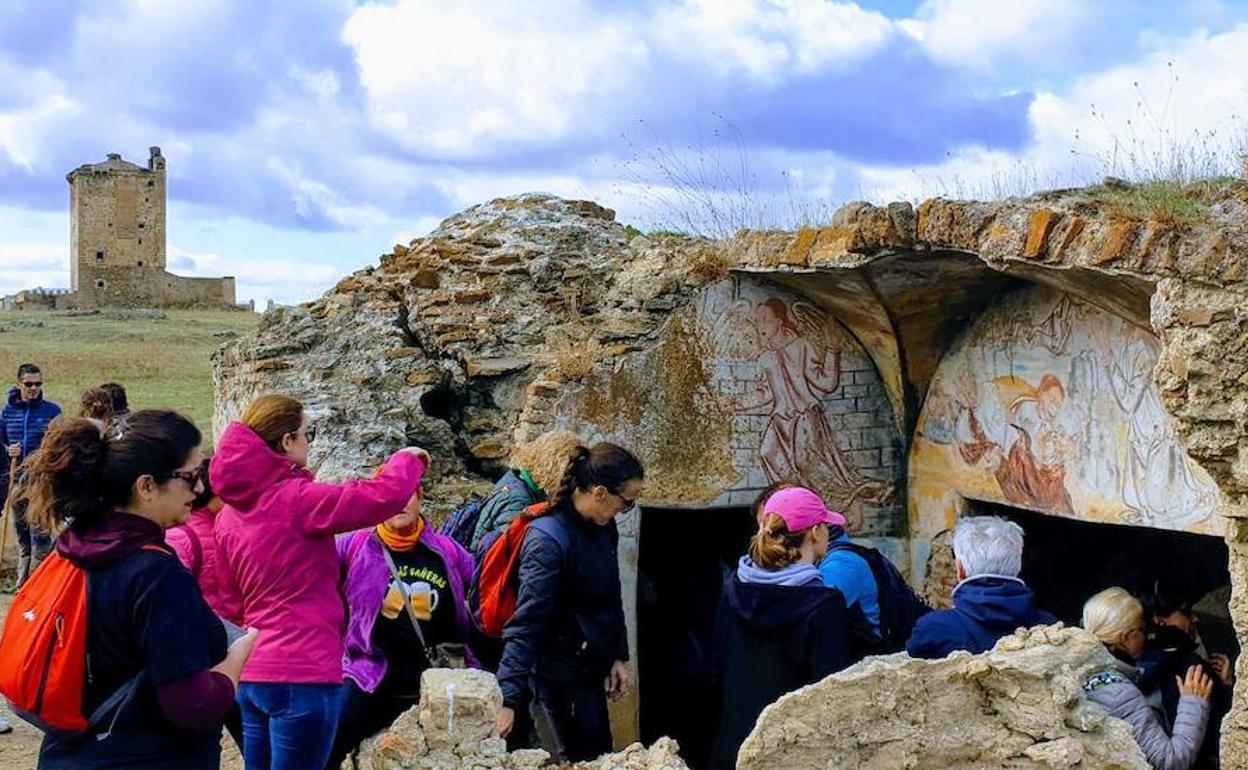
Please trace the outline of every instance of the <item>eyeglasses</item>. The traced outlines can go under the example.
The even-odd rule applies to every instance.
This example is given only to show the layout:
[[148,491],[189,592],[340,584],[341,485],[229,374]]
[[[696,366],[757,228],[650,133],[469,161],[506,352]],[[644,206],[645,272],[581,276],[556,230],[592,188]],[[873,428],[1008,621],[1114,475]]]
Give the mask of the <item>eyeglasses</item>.
[[628,513],[635,509],[637,505],[637,500],[625,498],[617,492],[613,491],[608,488],[607,490],[609,494],[619,499],[623,505],[620,509],[617,515],[623,515]]
[[[307,442],[310,444],[315,440],[316,434],[316,429],[314,425],[309,425],[302,431]],[[299,435],[299,430],[286,435],[294,436],[297,439]]]
[[170,473],[170,478],[182,479],[193,491],[202,481],[202,469],[197,467],[194,471],[174,471]]

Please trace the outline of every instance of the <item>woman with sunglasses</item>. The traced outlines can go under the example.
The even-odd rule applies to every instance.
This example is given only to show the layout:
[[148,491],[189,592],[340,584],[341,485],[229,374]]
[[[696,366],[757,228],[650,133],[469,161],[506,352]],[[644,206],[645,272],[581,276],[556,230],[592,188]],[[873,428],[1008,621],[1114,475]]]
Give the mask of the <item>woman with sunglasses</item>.
[[258,397],[245,410],[240,421],[230,423],[222,435],[210,464],[210,484],[226,505],[218,516],[215,533],[225,591],[240,600],[244,624],[261,630],[261,640],[243,673],[238,698],[243,714],[244,760],[248,770],[321,768],[326,762],[339,718],[345,619],[335,535],[379,524],[402,508],[417,489],[430,457],[423,449],[410,448],[394,453],[375,477],[334,484],[316,482],[307,467],[310,445],[316,435],[300,402],[290,397],[272,394]]
[[[141,768],[216,769],[220,761],[220,725],[234,704],[235,686],[257,635],[253,630],[228,647],[226,630],[207,605],[197,585],[165,543],[164,530],[186,521],[199,485],[200,433],[189,420],[171,411],[139,411],[104,435],[92,420],[63,418],[53,423],[40,448],[27,460],[23,491],[32,523],[50,531],[63,530],[55,542],[56,553],[87,572],[87,676],[81,710],[94,720],[85,732],[49,732],[41,745],[38,768]],[[103,707],[113,696],[128,693],[116,707]],[[30,579],[37,584],[45,573],[39,571]]]
[[644,471],[635,455],[614,444],[600,443],[591,448],[580,447],[572,456],[546,514],[534,520],[525,535],[519,560],[517,606],[503,633],[504,648],[497,676],[504,696],[504,706],[497,719],[498,734],[507,738],[515,725],[517,711],[526,711],[536,698],[537,711],[549,719],[555,745],[545,747],[568,761],[591,760],[613,748],[606,699],[616,700],[629,689],[628,649],[617,557],[618,531],[614,519],[634,508],[643,491]]

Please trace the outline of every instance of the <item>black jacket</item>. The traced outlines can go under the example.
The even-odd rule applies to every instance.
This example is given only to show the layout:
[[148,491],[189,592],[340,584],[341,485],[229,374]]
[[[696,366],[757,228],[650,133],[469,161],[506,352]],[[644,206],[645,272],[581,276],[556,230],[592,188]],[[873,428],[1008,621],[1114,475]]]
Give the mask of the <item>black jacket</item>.
[[711,761],[712,770],[730,770],[736,766],[736,754],[764,708],[784,694],[818,681],[851,663],[847,607],[839,590],[819,585],[791,586],[744,583],[735,575],[725,586],[717,618],[716,639],[718,664],[722,680],[723,706]]
[[534,520],[524,538],[518,572],[517,608],[503,631],[504,650],[497,675],[507,707],[517,708],[525,706],[531,698],[530,675],[561,682],[591,682],[603,679],[615,661],[629,659],[617,557],[618,531],[614,522],[602,527],[591,523],[573,511],[562,509]]
[[1197,654],[1195,641],[1180,629],[1161,626],[1150,630],[1145,649],[1137,665],[1140,671],[1139,688],[1146,696],[1160,690],[1162,709],[1165,715],[1167,732],[1171,730],[1176,720],[1180,695],[1176,678],[1185,676],[1189,667],[1197,665],[1202,667],[1213,683],[1209,716],[1204,739],[1193,770],[1219,767],[1219,742],[1221,722],[1230,708],[1231,690],[1221,682],[1212,666]]

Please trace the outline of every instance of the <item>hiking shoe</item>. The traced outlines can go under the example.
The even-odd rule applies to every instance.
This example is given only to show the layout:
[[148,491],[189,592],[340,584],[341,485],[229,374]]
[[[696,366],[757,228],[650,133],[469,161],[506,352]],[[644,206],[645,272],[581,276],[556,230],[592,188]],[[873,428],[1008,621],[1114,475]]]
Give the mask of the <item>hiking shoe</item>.
[[7,719],[0,717],[0,735],[5,734],[11,733],[13,731],[13,727]]

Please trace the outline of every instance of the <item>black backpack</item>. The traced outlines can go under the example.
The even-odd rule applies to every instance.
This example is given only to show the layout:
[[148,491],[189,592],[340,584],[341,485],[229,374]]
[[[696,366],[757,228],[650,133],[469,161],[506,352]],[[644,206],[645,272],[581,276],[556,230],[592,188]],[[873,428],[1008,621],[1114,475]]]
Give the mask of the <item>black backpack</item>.
[[931,611],[930,607],[923,602],[904,579],[897,567],[886,557],[876,549],[849,542],[829,543],[829,550],[848,550],[863,558],[869,566],[877,587],[880,618],[880,651],[886,654],[903,651],[918,618]]
[[452,538],[466,549],[470,549],[470,544],[476,528],[483,507],[488,497],[474,494],[464,503],[448,515],[439,529],[439,533]]

